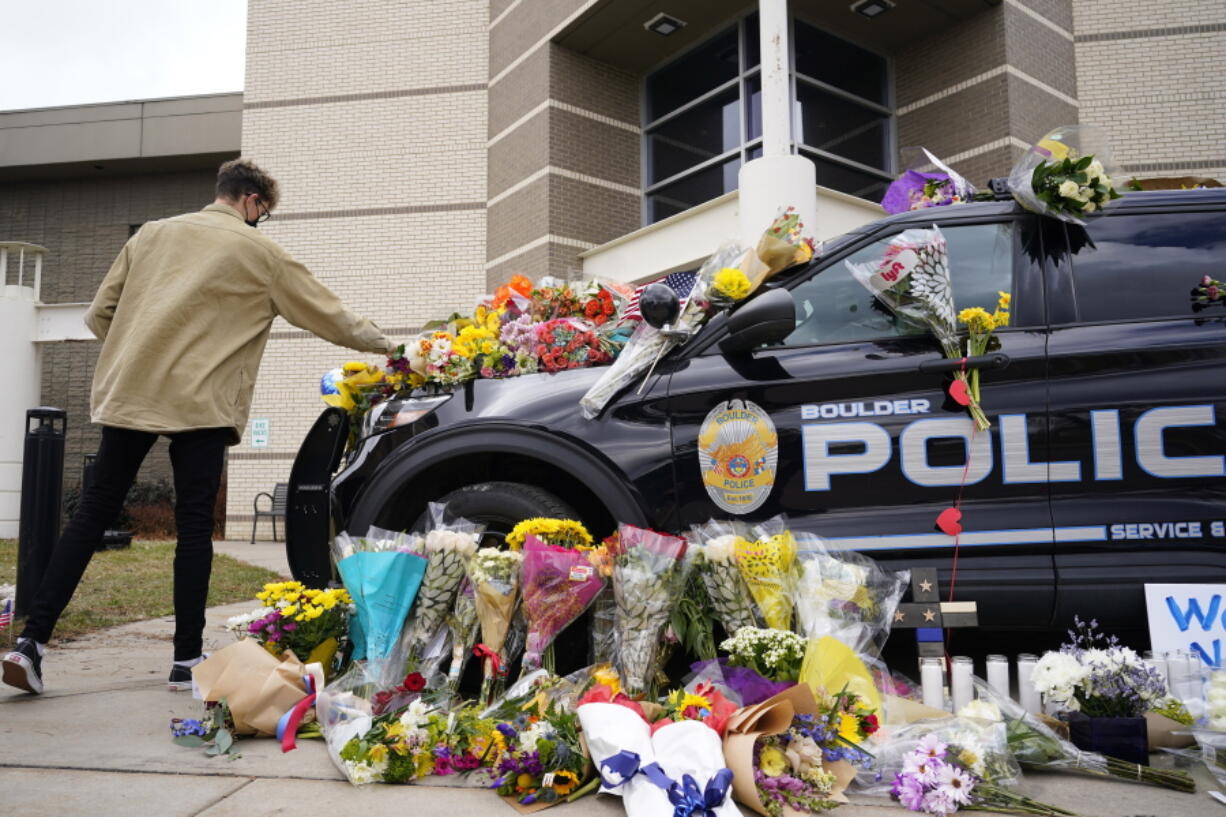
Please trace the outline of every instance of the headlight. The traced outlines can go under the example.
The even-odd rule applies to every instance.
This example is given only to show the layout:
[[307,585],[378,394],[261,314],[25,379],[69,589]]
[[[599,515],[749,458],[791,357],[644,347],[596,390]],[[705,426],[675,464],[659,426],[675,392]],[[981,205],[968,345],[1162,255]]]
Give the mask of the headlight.
[[408,425],[429,414],[451,398],[450,393],[425,397],[395,398],[376,405],[362,419],[362,437],[368,437],[396,427]]

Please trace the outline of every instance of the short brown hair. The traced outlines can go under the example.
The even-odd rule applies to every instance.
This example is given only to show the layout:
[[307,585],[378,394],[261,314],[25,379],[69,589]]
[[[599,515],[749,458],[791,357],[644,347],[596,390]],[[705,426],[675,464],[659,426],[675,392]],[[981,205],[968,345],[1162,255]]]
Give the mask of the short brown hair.
[[240,158],[225,162],[219,168],[216,185],[216,196],[229,200],[236,200],[255,192],[270,211],[275,208],[279,200],[279,187],[277,181],[248,159]]

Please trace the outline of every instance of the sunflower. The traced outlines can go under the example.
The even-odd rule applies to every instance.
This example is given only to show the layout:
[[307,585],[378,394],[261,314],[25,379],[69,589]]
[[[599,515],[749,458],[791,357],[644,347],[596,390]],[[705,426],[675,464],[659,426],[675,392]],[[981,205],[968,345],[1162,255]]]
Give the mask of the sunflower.
[[555,771],[552,787],[559,796],[565,796],[573,792],[580,782],[578,777],[574,772],[567,770]]

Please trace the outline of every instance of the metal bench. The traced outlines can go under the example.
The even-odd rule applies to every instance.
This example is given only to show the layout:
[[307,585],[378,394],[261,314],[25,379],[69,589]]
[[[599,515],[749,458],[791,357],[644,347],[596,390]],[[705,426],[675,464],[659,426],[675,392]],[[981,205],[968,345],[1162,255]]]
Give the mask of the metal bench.
[[[272,494],[261,492],[256,495],[253,502],[253,523],[251,545],[256,542],[256,528],[261,517],[268,517],[272,519],[273,535],[273,542],[277,541],[277,519],[284,521],[286,514],[289,483],[277,483]],[[260,509],[260,501],[261,497],[269,499],[270,507],[265,509]]]

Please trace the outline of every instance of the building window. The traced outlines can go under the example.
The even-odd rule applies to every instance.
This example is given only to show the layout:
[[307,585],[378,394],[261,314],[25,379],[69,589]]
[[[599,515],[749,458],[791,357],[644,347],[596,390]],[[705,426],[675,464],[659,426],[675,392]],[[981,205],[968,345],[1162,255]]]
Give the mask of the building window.
[[[645,221],[653,223],[736,189],[740,165],[763,154],[758,25],[755,12],[647,77],[645,87],[644,165]],[[886,60],[801,21],[795,21],[793,41],[796,112],[794,149],[816,161],[818,184],[864,197],[878,199],[891,177],[892,115],[889,108]]]
[[889,106],[888,68],[884,58],[833,36],[801,20],[793,20],[794,83],[798,114],[793,128],[799,152],[816,162],[818,184],[878,202],[893,177],[893,115]]

